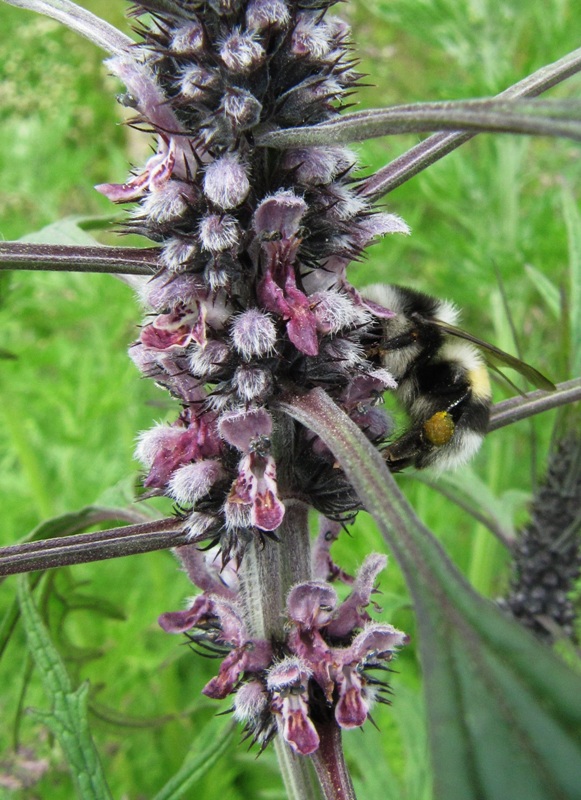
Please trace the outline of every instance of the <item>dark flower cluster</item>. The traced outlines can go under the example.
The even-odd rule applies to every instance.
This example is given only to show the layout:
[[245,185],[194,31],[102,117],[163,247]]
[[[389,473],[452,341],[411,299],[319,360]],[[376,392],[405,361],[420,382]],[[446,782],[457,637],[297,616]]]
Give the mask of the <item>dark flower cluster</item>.
[[581,573],[581,550],[579,546],[581,495],[581,439],[576,431],[555,440],[544,479],[533,500],[530,521],[520,532],[513,549],[513,574],[509,595],[499,604],[540,638],[550,643],[563,636],[576,640],[575,621],[577,616],[573,594]]
[[[260,136],[270,131],[320,123],[334,118],[360,78],[350,57],[347,24],[326,14],[332,0],[141,0],[132,16],[150,15],[149,27],[138,29],[142,40],[107,63],[128,89],[121,102],[137,111],[133,124],[156,132],[158,150],[122,184],[105,184],[96,188],[116,203],[137,202],[126,228],[157,243],[160,269],[140,290],[149,316],[130,354],[137,366],[181,403],[178,420],[142,433],[136,453],[146,469],[145,490],[173,498],[191,543],[179,551],[191,579],[202,591],[186,611],[163,614],[159,621],[166,632],[186,632],[192,640],[225,656],[217,676],[203,690],[214,699],[234,694],[234,713],[263,747],[278,730],[297,753],[312,754],[318,747],[317,721],[334,718],[343,729],[361,726],[385,685],[368,671],[383,668],[406,637],[390,625],[373,623],[365,610],[385,558],[370,555],[354,582],[332,563],[327,547],[316,546],[310,580],[296,582],[287,598],[285,634],[259,638],[249,625],[238,584],[241,562],[249,543],[278,538],[290,502],[316,509],[335,531],[359,509],[359,500],[330,452],[314,434],[281,414],[276,402],[288,392],[322,386],[374,443],[384,440],[392,425],[377,400],[396,384],[389,372],[367,358],[369,343],[391,311],[361,297],[346,279],[346,268],[376,236],[409,230],[398,216],[374,211],[358,189],[353,152],[335,145],[274,150],[260,145]],[[336,577],[353,582],[352,594],[342,604],[327,581]]]
[[149,11],[153,21],[131,53],[107,62],[129,89],[122,101],[138,111],[134,122],[157,132],[158,151],[122,185],[106,184],[96,188],[115,202],[139,201],[127,226],[158,243],[161,269],[142,289],[143,300],[152,313],[130,355],[141,371],[168,389],[184,408],[177,421],[142,434],[137,454],[147,470],[145,485],[150,492],[170,495],[184,512],[192,541],[213,540],[238,557],[253,535],[275,531],[281,523],[287,498],[299,498],[331,518],[346,518],[357,506],[356,498],[321,442],[298,426],[293,439],[292,465],[283,479],[277,473],[275,404],[284,388],[323,386],[373,441],[384,438],[390,423],[376,403],[384,390],[395,386],[390,374],[367,361],[362,337],[372,321],[388,311],[365,301],[346,280],[346,268],[376,236],[408,229],[396,215],[374,212],[357,190],[354,154],[340,146],[297,148],[276,151],[254,144],[262,132],[333,119],[360,78],[349,56],[347,24],[326,14],[330,1],[236,0],[201,2],[147,0],[134,8],[135,17]]
[[[333,717],[340,728],[349,729],[363,725],[375,701],[387,703],[389,690],[386,683],[372,674],[373,670],[386,670],[397,648],[407,642],[407,636],[389,624],[373,622],[367,611],[377,575],[386,565],[387,557],[376,554],[368,555],[355,578],[345,575],[328,558],[328,530],[334,529],[331,522],[322,532],[313,552],[313,579],[293,586],[287,596],[285,638],[279,641],[253,637],[247,630],[243,609],[238,600],[238,574],[231,560],[225,570],[217,554],[203,553],[192,544],[179,548],[178,553],[191,579],[205,591],[193,599],[187,610],[163,614],[159,621],[164,630],[173,633],[187,633],[193,644],[224,656],[217,676],[204,687],[203,694],[219,700],[233,694],[233,715],[243,723],[250,738],[264,748],[278,731],[296,753],[308,756],[318,749],[320,741],[316,723]],[[351,594],[340,604],[335,589],[326,581],[336,575],[351,584]]]

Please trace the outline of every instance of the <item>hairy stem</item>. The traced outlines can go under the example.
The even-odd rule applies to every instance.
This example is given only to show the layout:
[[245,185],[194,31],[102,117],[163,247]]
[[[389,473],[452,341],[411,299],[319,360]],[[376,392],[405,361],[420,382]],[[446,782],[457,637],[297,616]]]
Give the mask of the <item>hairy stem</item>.
[[311,757],[326,800],[355,800],[355,795],[353,785],[345,763],[341,741],[341,729],[333,722],[329,722],[316,726],[320,739],[319,749]]
[[144,275],[151,276],[158,268],[159,249],[155,248],[131,248],[72,245],[54,245],[14,242],[0,243],[0,270],[65,271],[70,272],[87,272]]
[[[306,505],[291,503],[287,507],[283,522],[276,532],[279,542],[254,540],[246,551],[241,569],[241,587],[246,619],[251,635],[276,641],[284,641],[284,629],[286,597],[291,586],[300,581],[311,579],[309,530]],[[310,763],[305,757],[296,756],[279,734],[275,744],[279,764],[289,800],[317,800],[322,796],[317,789]]]
[[[285,638],[286,598],[292,585],[312,579],[310,538],[308,520],[308,508],[305,504],[292,500],[287,502],[283,522],[276,532],[278,542],[254,540],[246,551],[241,568],[242,597],[248,626],[252,636],[283,642]],[[325,731],[325,738],[321,737],[321,752],[314,759],[296,755],[279,734],[276,739],[276,753],[289,800],[334,800],[338,798],[353,798],[354,794],[336,793],[334,786],[352,786],[344,762],[338,725],[334,724],[338,735]],[[279,486],[284,491],[292,479],[292,461],[294,425],[288,416],[279,413],[272,443],[277,457]]]

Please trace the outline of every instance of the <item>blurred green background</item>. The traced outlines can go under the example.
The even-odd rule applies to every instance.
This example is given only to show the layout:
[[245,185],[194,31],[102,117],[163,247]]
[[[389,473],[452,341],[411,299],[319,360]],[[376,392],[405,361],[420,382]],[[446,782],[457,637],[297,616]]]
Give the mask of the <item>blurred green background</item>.
[[[0,347],[16,358],[0,360],[1,544],[15,543],[45,518],[91,504],[123,505],[131,495],[138,475],[132,455],[136,433],[176,413],[166,396],[139,376],[125,352],[136,335],[141,313],[130,289],[112,276],[0,272]],[[366,263],[352,265],[351,278],[358,286],[377,281],[405,284],[454,301],[463,308],[464,328],[516,354],[507,307],[525,359],[557,381],[569,378],[562,325],[535,270],[563,287],[577,254],[574,231],[581,228],[574,198],[580,184],[579,147],[570,141],[482,135],[385,198],[382,205],[404,217],[412,228],[412,237],[391,237],[371,247]],[[215,662],[199,658],[156,626],[159,613],[180,608],[192,590],[168,551],[54,571],[43,594],[45,616],[74,681],[90,680],[93,731],[115,798],[151,798],[179,767],[194,741],[204,745],[204,725],[221,707],[200,697],[200,689],[216,670]],[[0,238],[12,240],[69,216],[111,214],[111,205],[93,190],[94,183],[125,180],[129,163],[141,163],[148,154],[148,141],[120,125],[123,111],[113,98],[120,88],[102,65],[102,53],[53,21],[0,5]],[[578,46],[581,6],[573,0],[350,0],[335,10],[352,24],[362,71],[369,76],[359,98],[366,105],[490,96]],[[393,707],[373,713],[378,726],[344,735],[359,799],[428,800],[430,788],[419,670],[413,643],[396,661]],[[23,633],[17,628],[0,662],[0,797],[66,799],[73,791],[62,755],[45,728],[24,711],[27,706],[46,708],[46,701],[26,650]],[[450,479],[508,530],[525,521],[531,491],[542,470],[552,428],[552,414],[491,434],[471,468]],[[421,518],[439,535],[449,555],[479,590],[494,598],[506,589],[508,554],[489,531],[437,491],[408,475],[399,480]],[[204,800],[283,797],[273,751],[256,756],[237,744],[194,789]],[[381,617],[414,635],[413,612],[395,562],[381,578]],[[363,515],[335,547],[336,561],[353,572],[368,551],[385,549],[370,520]],[[377,140],[357,148],[363,172],[375,170],[419,140],[410,136]],[[124,5],[92,1],[84,5],[125,30]],[[8,609],[15,592],[14,577],[0,586],[0,613]],[[38,782],[22,765],[24,755],[49,768]],[[548,96],[578,95],[581,78],[577,76]],[[508,396],[505,388],[496,388],[496,399]],[[499,275],[508,301],[502,302]]]

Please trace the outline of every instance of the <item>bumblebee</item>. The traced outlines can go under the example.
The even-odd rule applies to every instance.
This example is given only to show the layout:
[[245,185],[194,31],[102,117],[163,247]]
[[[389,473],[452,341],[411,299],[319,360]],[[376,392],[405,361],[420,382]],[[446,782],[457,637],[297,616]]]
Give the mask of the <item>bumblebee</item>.
[[456,327],[460,311],[452,304],[402,286],[376,284],[362,289],[364,298],[393,311],[393,316],[379,319],[380,330],[367,349],[368,357],[379,361],[393,376],[399,385],[395,392],[410,420],[409,428],[384,450],[383,454],[391,471],[397,472],[409,466],[420,468],[433,467],[440,471],[460,466],[476,453],[487,431],[492,399],[488,368],[498,371],[496,364],[500,363],[517,371],[536,387],[550,391],[555,389],[554,385],[537,370],[505,352]]

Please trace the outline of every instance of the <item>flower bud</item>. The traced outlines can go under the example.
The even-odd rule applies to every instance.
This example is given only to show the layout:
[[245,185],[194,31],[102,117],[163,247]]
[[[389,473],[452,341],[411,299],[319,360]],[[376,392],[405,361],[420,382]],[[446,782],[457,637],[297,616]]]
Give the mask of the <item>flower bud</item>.
[[240,232],[238,224],[235,218],[230,215],[211,214],[206,216],[201,220],[199,230],[202,247],[206,250],[214,252],[220,252],[234,247],[239,243]]
[[265,56],[265,52],[261,44],[249,33],[244,33],[239,30],[235,30],[223,42],[220,48],[220,56],[225,66],[232,72],[239,72],[245,74],[249,73],[257,68],[263,63]]
[[276,343],[277,335],[276,328],[272,319],[269,315],[255,308],[251,308],[235,317],[232,323],[231,332],[232,341],[235,348],[246,361],[254,357],[261,357],[265,356],[273,351]]
[[206,168],[203,185],[206,197],[216,206],[224,210],[234,209],[246,199],[250,189],[250,185],[246,170],[235,155],[228,154],[208,164]]

